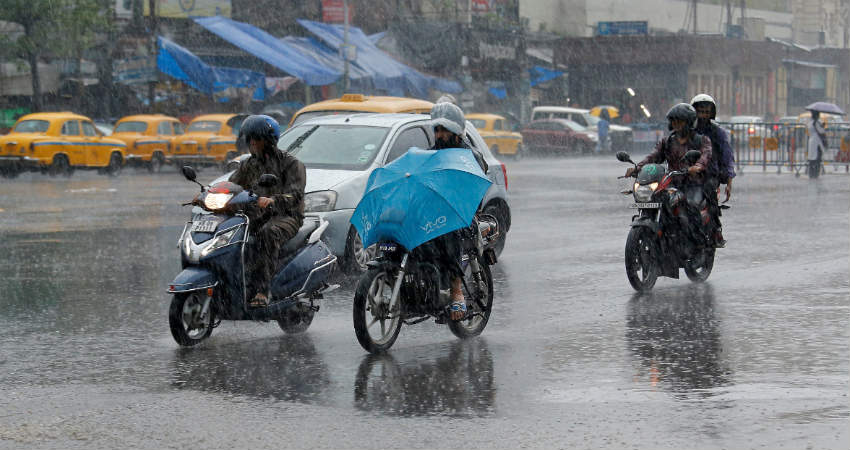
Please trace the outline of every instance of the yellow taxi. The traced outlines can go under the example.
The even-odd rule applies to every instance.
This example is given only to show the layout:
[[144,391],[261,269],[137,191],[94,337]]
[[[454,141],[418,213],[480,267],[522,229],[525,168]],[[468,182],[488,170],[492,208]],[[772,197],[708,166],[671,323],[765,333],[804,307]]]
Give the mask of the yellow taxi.
[[429,113],[434,104],[428,101],[410,98],[385,96],[368,96],[360,94],[345,94],[341,97],[318,102],[306,106],[295,113],[290,121],[289,126],[320,116],[362,112],[385,113]]
[[134,115],[121,118],[116,124],[110,137],[124,142],[127,146],[127,164],[146,167],[152,172],[159,172],[162,166],[167,161],[166,157],[170,152],[175,138],[184,133],[183,124],[176,118],[160,114],[153,115]]
[[505,117],[494,114],[486,114],[472,113],[465,116],[468,121],[474,126],[487,144],[491,151],[495,154],[512,156],[516,159],[521,159],[523,151],[523,139],[521,134],[511,130]]
[[39,171],[54,176],[58,175],[71,176],[75,169],[96,169],[103,173],[117,175],[124,164],[126,157],[126,144],[120,140],[103,136],[88,117],[69,112],[44,112],[24,115],[17,120],[10,133],[0,138],[0,174],[6,177],[13,177],[24,171],[30,170]]
[[168,162],[177,164],[192,163],[202,165],[219,165],[224,167],[224,163],[244,152],[236,146],[239,128],[246,115],[238,114],[208,114],[195,117],[188,125],[183,135],[174,138],[171,152],[168,156]]

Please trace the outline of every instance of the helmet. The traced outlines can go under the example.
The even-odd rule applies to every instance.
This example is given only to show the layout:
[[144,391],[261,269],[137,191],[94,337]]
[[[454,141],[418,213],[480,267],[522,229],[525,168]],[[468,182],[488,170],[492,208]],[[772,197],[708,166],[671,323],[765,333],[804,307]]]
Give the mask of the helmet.
[[452,95],[447,93],[442,95],[437,99],[435,103],[441,103],[446,102],[451,103],[457,105],[457,101],[455,97]]
[[690,104],[684,103],[680,103],[673,106],[668,112],[666,116],[668,121],[668,125],[672,130],[672,121],[676,119],[682,120],[685,122],[688,129],[693,129],[695,126],[697,117],[695,109]]
[[716,104],[714,100],[711,96],[707,94],[702,93],[698,94],[691,99],[690,103],[695,109],[698,103],[710,103],[711,107],[710,119],[716,119]]
[[448,102],[441,102],[435,104],[430,111],[432,127],[440,126],[457,135],[463,136],[465,127],[465,120],[463,112],[460,107]]
[[252,115],[244,119],[240,127],[239,138],[244,139],[247,144],[250,139],[265,140],[270,142],[275,146],[280,136],[280,127],[277,121],[268,115]]

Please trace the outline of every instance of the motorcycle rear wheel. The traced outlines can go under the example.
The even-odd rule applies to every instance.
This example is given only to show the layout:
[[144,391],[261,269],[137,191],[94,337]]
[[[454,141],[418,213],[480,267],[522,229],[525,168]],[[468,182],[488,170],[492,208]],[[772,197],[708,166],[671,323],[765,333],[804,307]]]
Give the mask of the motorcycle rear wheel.
[[647,291],[653,288],[658,276],[659,268],[653,259],[657,256],[652,254],[653,244],[653,239],[648,229],[641,227],[635,227],[631,229],[627,238],[625,249],[625,265],[627,277],[632,287],[639,292]]
[[293,309],[287,312],[280,318],[276,320],[280,328],[287,334],[297,334],[305,332],[311,324],[315,314],[315,312],[311,309],[304,311],[300,311]]
[[715,253],[715,248],[706,248],[703,252],[703,262],[700,266],[695,266],[689,261],[684,265],[684,269],[687,276],[692,282],[703,282],[707,280],[713,268]]
[[[385,352],[393,345],[399,334],[402,323],[399,310],[400,300],[396,304],[395,311],[387,311],[391,299],[393,286],[395,279],[385,271],[377,268],[369,268],[359,279],[356,289],[353,305],[353,323],[357,340],[365,350],[373,354]],[[372,332],[380,332],[377,337],[372,336]],[[380,330],[374,328],[379,322]]]
[[[461,339],[465,339],[476,336],[482,333],[488,322],[492,309],[494,292],[493,288],[492,275],[489,266],[482,261],[480,261],[483,279],[483,292],[481,292],[483,298],[478,298],[484,307],[483,311],[475,300],[476,292],[474,277],[468,264],[464,276],[465,287],[464,294],[468,310],[467,315],[469,319],[458,321],[448,321],[449,328],[454,335]],[[480,313],[480,315],[475,315],[475,313]]]
[[175,341],[182,346],[192,346],[196,345],[210,336],[213,328],[213,315],[212,308],[208,309],[207,314],[202,316],[201,311],[207,296],[199,292],[174,294],[169,310],[169,321],[171,333]]

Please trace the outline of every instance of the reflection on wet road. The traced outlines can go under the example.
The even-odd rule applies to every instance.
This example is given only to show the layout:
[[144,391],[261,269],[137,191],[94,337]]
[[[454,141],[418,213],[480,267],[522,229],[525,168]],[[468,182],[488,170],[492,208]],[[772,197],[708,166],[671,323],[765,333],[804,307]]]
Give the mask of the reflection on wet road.
[[0,391],[4,398],[0,422],[0,448],[152,448],[202,446],[210,448],[356,448],[370,447],[477,448],[850,448],[850,357],[848,323],[850,316],[850,185],[844,175],[828,175],[817,181],[756,173],[738,177],[732,207],[723,217],[729,248],[719,251],[714,271],[706,284],[662,278],[651,293],[634,294],[623,271],[623,248],[631,214],[616,178],[623,169],[612,157],[565,160],[526,160],[508,165],[514,221],[505,250],[493,272],[496,295],[492,320],[480,338],[460,342],[443,326],[427,322],[402,329],[402,335],[388,355],[366,355],[357,343],[351,325],[352,279],[339,279],[344,286],[327,297],[307,334],[285,336],[276,324],[224,322],[202,346],[180,349],[168,333],[166,286],[181,268],[175,242],[188,212],[178,206],[196,191],[174,172],[154,175],[128,172],[114,180],[84,173],[69,180],[32,176],[3,182],[0,211]]

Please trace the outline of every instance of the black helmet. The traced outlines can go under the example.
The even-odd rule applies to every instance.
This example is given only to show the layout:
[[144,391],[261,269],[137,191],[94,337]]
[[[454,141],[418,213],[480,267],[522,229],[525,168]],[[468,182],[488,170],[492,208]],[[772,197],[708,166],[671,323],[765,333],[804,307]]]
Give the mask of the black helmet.
[[280,136],[280,127],[277,121],[271,117],[266,115],[252,115],[244,119],[240,127],[239,136],[239,140],[243,139],[246,144],[252,139],[268,141],[275,146]]
[[696,125],[697,113],[692,105],[685,103],[678,103],[669,110],[666,116],[668,123],[668,129],[672,129],[672,121],[676,119],[682,120],[686,123],[687,130],[693,129]]

